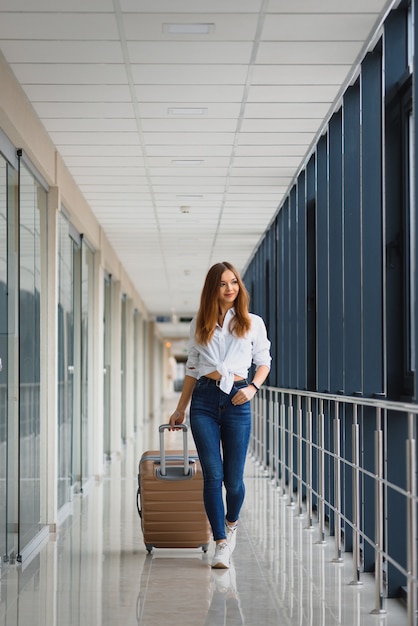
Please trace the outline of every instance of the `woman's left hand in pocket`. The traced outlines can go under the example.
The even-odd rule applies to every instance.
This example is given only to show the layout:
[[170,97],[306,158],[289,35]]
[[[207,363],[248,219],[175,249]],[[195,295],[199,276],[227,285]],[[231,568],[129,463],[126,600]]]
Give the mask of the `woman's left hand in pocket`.
[[233,405],[241,405],[249,401],[255,396],[256,390],[252,385],[246,387],[240,388],[238,392],[233,396],[231,401]]

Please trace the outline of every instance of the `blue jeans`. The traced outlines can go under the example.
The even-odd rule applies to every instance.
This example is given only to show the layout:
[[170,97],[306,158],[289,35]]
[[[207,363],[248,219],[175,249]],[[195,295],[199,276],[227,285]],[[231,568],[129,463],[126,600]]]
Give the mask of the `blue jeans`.
[[[209,379],[203,377],[197,381],[193,392],[190,410],[190,425],[202,468],[204,480],[204,503],[215,541],[226,538],[225,519],[232,522],[238,520],[245,494],[243,476],[251,429],[251,412],[250,401],[235,407],[231,402],[232,397],[236,394],[239,388],[248,385],[247,381],[235,381],[230,394],[226,394]],[[226,516],[223,499],[222,486],[223,482],[226,490]]]

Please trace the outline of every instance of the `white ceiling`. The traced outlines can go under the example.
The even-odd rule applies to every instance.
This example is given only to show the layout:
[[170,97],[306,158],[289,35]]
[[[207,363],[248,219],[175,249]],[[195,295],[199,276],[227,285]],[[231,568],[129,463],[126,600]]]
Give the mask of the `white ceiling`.
[[[265,232],[313,141],[365,50],[365,46],[392,2],[384,0],[134,0],[0,0],[0,48],[104,230],[151,315],[188,316],[196,312],[205,271],[215,262],[228,260],[242,270]],[[209,25],[207,34],[169,33],[168,24],[183,32],[185,25]]]

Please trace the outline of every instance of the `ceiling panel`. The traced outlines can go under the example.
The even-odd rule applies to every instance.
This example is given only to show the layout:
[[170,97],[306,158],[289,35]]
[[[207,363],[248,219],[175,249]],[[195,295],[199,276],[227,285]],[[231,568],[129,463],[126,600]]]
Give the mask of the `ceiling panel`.
[[191,63],[195,64],[232,63],[249,63],[253,43],[244,41],[222,42],[204,42],[188,41],[171,41],[158,42],[152,41],[147,42],[137,41],[128,41],[128,53],[132,63],[139,63],[143,60],[149,62],[172,64],[180,64]]
[[8,12],[13,11],[21,13],[34,12],[34,11],[49,14],[53,14],[57,12],[62,12],[66,13],[73,12],[106,12],[113,13],[113,0],[71,0],[71,4],[66,0],[36,0],[36,4],[31,0],[2,0],[1,7],[1,12]]
[[315,14],[312,10],[312,2],[309,9],[306,13],[292,13],[272,15],[265,21],[262,36],[263,40],[302,42],[325,41],[359,41],[364,42],[376,20],[376,15],[368,13],[339,13],[331,12],[327,14]]
[[312,85],[335,85],[340,86],[346,77],[350,69],[350,64],[333,64],[333,60],[331,56],[324,64],[295,65],[277,64],[272,68],[270,64],[263,65],[259,63],[253,67],[251,84],[254,86],[259,85],[284,85],[288,86],[295,85],[305,86]]
[[241,103],[243,95],[243,86],[235,85],[218,85],[215,87],[212,85],[200,85],[198,91],[195,85],[187,85],[183,76],[179,73],[176,85],[141,85],[136,87],[135,91],[138,102],[169,102],[171,107],[176,103],[199,104],[205,103],[222,102],[220,103],[234,102]]
[[292,103],[299,102],[305,103],[310,102],[321,102],[332,103],[335,98],[338,91],[338,86],[332,85],[315,85],[310,86],[302,85],[294,85],[286,86],[285,90],[282,85],[273,85],[269,84],[264,86],[259,85],[251,87],[248,92],[247,101],[253,103],[271,103],[288,102]]
[[131,102],[131,97],[128,85],[73,85],[29,84],[25,86],[25,91],[32,102],[43,103],[67,102],[96,103],[105,102],[126,103]]
[[329,63],[332,59],[332,64],[350,64],[358,55],[362,47],[363,41],[309,41],[305,42],[295,41],[262,41],[259,46],[257,56],[257,63],[264,64],[279,64],[298,65],[302,64],[309,65],[318,65]]
[[[208,4],[207,0],[175,0],[175,4],[172,0],[140,0],[120,0],[121,7],[123,12],[154,13],[161,13],[172,14],[174,6],[177,14],[201,13],[207,14]],[[212,13],[232,13],[237,15],[249,13],[253,13],[258,14],[262,5],[262,0],[228,0],[227,4],[224,0],[211,0],[210,6]]]
[[300,0],[296,3],[292,0],[269,0],[269,5],[268,9],[270,13],[318,13],[324,14],[331,13],[343,14],[352,13],[380,13],[385,4],[391,4],[375,0],[350,0],[350,2],[335,2],[335,0],[317,0],[313,3],[312,0]]
[[205,64],[203,68],[198,64],[158,64],[156,63],[150,64],[145,59],[143,64],[131,64],[133,80],[136,85],[177,85],[179,81],[185,85],[199,85],[203,86],[224,85],[243,85],[246,81],[248,70],[247,64]]
[[94,13],[84,14],[81,19],[78,13],[46,13],[19,12],[3,13],[2,18],[0,22],[0,39],[7,39],[13,32],[13,39],[32,40],[95,40],[119,40],[117,25],[114,14]]
[[118,41],[76,41],[78,42],[63,41],[33,40],[33,38],[26,41],[23,46],[21,40],[13,40],[1,39],[1,49],[7,60],[11,63],[27,63],[30,59],[36,63],[51,63],[51,61],[61,63],[72,63],[76,62],[81,63],[121,63],[123,59],[121,46]]
[[90,118],[121,118],[123,117],[130,118],[134,117],[133,107],[131,102],[99,102],[95,103],[89,102],[83,103],[70,101],[68,102],[42,102],[34,103],[34,107],[40,117],[57,118],[65,119],[66,118],[81,118],[85,119]]
[[125,65],[121,63],[94,64],[88,63],[77,64],[73,63],[57,63],[55,59],[51,59],[46,63],[16,63],[13,68],[17,78],[22,84],[29,85],[35,84],[52,85],[102,85],[127,84],[127,74]]
[[[0,7],[0,49],[89,204],[151,315],[195,314],[204,275],[211,263],[226,259],[243,269],[275,214],[296,173],[343,87],[352,73],[372,31],[392,4],[386,0],[227,0],[71,0],[2,0]],[[188,333],[188,325],[166,324],[167,333]],[[176,165],[175,160],[202,160],[202,164],[188,167]],[[207,33],[189,32],[193,25],[207,25]]]

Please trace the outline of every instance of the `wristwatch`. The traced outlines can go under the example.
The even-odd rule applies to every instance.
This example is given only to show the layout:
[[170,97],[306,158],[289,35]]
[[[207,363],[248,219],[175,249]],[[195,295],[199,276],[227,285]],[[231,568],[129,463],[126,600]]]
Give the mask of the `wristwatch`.
[[253,380],[250,384],[250,385],[254,386],[257,392],[261,389],[260,388]]

